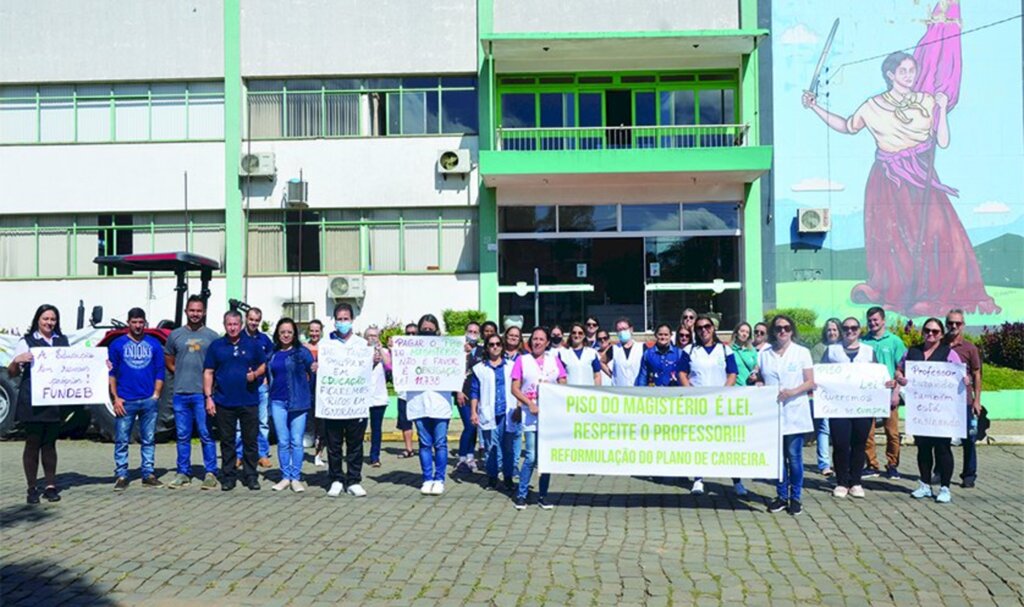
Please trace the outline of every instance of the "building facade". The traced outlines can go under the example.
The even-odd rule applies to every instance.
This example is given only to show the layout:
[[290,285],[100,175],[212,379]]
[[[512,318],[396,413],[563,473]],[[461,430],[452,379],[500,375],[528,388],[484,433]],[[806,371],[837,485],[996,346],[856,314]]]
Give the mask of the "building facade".
[[[262,307],[271,320],[283,314],[324,318],[338,298],[350,298],[364,311],[360,323],[408,322],[427,312],[478,307],[492,318],[521,316],[526,324],[566,322],[594,315],[606,324],[626,315],[642,330],[677,321],[684,307],[715,312],[725,328],[777,305],[805,304],[826,292],[820,306],[859,310],[872,302],[848,300],[845,282],[820,291],[799,282],[837,279],[857,270],[828,251],[828,270],[801,272],[809,248],[789,245],[788,227],[797,210],[771,178],[780,161],[813,167],[797,156],[773,154],[773,139],[790,143],[800,128],[774,109],[788,100],[775,82],[797,80],[820,49],[823,34],[793,38],[808,46],[799,63],[787,62],[787,42],[770,39],[774,12],[792,29],[802,23],[797,4],[752,0],[651,0],[640,4],[599,0],[446,0],[441,3],[200,0],[184,3],[39,0],[32,3],[0,0],[0,296],[0,328],[21,327],[41,302],[56,303],[67,315],[81,300],[116,317],[138,304],[153,318],[169,318],[174,310],[173,278],[161,275],[107,275],[92,262],[99,255],[187,250],[211,257],[223,266],[214,279],[210,313],[218,316],[232,297]],[[294,203],[292,181],[306,182],[306,206]],[[1004,297],[1003,311],[1022,315],[1020,300]],[[1019,138],[1007,148],[1009,160],[1020,159]],[[834,201],[813,199],[798,205],[828,208]],[[1024,255],[1013,239],[1005,253]]]

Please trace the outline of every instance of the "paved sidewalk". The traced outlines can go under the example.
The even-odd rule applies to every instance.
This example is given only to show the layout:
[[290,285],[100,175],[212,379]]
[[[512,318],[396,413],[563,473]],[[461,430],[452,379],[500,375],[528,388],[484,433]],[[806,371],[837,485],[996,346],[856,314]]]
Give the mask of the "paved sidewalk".
[[[553,512],[532,507],[517,513],[505,495],[482,490],[482,475],[450,478],[443,497],[420,496],[418,460],[396,460],[399,444],[388,445],[383,468],[364,468],[367,499],[325,497],[325,474],[306,464],[310,490],[302,495],[271,492],[269,480],[258,493],[239,487],[232,492],[143,488],[136,477],[123,495],[112,492],[112,445],[85,441],[59,442],[62,502],[25,506],[19,442],[0,442],[0,604],[7,605],[247,605],[742,605],[1018,605],[1024,603],[1021,578],[1024,567],[1024,448],[991,446],[979,450],[981,478],[976,489],[953,488],[953,504],[913,501],[908,494],[915,481],[866,480],[867,500],[833,499],[828,484],[815,472],[807,473],[803,516],[764,513],[764,502],[773,495],[773,484],[748,482],[753,495],[743,501],[727,494],[728,479],[708,479],[709,495],[693,498],[681,484],[626,477],[556,476],[552,484]],[[175,447],[164,444],[157,448],[158,475],[169,482]],[[913,473],[916,450],[905,448],[903,473]],[[138,466],[138,446],[131,446],[131,465]],[[804,460],[815,461],[809,448]]]

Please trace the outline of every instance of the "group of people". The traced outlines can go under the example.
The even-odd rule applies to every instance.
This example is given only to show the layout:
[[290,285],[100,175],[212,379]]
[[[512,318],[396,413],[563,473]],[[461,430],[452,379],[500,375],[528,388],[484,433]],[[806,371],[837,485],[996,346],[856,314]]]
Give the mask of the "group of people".
[[[794,405],[812,417],[815,363],[878,362],[890,372],[891,414],[885,421],[887,477],[899,480],[900,443],[898,414],[907,360],[964,362],[967,366],[969,421],[980,415],[981,363],[977,348],[963,338],[964,312],[951,309],[944,322],[932,317],[923,323],[923,342],[908,349],[886,326],[884,309],[868,309],[866,333],[857,318],[828,319],[815,353],[799,343],[794,320],[782,314],[765,323],[739,323],[727,344],[718,337],[715,318],[686,309],[677,327],[658,325],[651,346],[635,340],[630,319],[620,318],[614,325],[616,342],[594,317],[566,326],[536,327],[525,337],[521,327],[472,322],[465,328],[466,378],[461,392],[418,391],[398,395],[398,424],[405,446],[399,457],[414,457],[412,429],[417,429],[423,495],[443,495],[448,466],[448,427],[455,404],[463,421],[454,474],[474,473],[482,468],[487,477],[485,489],[508,491],[516,509],[526,508],[538,456],[539,386],[547,382],[586,386],[777,386],[779,405]],[[368,495],[362,484],[365,432],[370,426],[369,466],[381,466],[382,423],[387,406],[391,356],[376,327],[354,333],[355,311],[345,302],[333,309],[333,330],[326,335],[321,321],[310,322],[304,342],[295,320],[279,319],[271,337],[261,332],[262,314],[258,308],[225,312],[223,337],[207,327],[205,299],[192,295],[186,305],[187,324],[172,331],[164,344],[147,331],[144,310],[130,309],[127,332],[109,344],[110,391],[117,422],[114,451],[116,492],[128,489],[128,447],[136,420],[140,429],[142,485],[161,486],[154,469],[156,415],[166,372],[173,372],[173,403],[177,440],[176,471],[167,486],[175,490],[192,484],[191,456],[193,431],[199,435],[204,467],[200,488],[232,491],[239,482],[251,490],[260,489],[258,468],[270,468],[269,423],[275,424],[281,475],[273,490],[306,491],[301,475],[307,426],[313,427],[315,462],[319,467],[326,449],[330,497]],[[9,364],[9,374],[23,377],[16,414],[26,433],[24,464],[29,503],[61,499],[56,483],[56,442],[61,421],[58,408],[31,406],[31,348],[69,345],[55,307],[42,305]],[[316,419],[314,390],[321,339],[374,348],[368,419]],[[814,420],[819,472],[835,479],[834,497],[865,497],[861,478],[880,475],[873,438],[874,418],[832,418]],[[916,436],[920,484],[910,495],[948,503],[954,463],[950,438]],[[804,432],[783,436],[783,471],[768,511],[802,513]],[[978,472],[973,435],[964,440],[963,487],[973,487]],[[405,335],[439,336],[441,325],[429,313],[405,327]],[[538,476],[536,504],[549,510],[550,474]],[[696,477],[690,486],[693,494],[704,493],[704,478]],[[741,478],[731,479],[737,496],[748,494]],[[211,427],[218,428],[221,452],[219,467]],[[36,484],[40,459],[46,482],[41,495]],[[484,465],[477,466],[477,439]],[[933,472],[939,489],[933,494]]]

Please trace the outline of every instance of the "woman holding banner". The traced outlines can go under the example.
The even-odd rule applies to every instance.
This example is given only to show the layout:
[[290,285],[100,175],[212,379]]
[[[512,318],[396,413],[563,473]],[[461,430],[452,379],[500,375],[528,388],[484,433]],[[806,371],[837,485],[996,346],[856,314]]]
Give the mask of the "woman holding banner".
[[[681,359],[678,368],[679,383],[684,386],[705,387],[735,386],[738,372],[734,354],[719,339],[712,319],[706,315],[698,315],[694,323],[696,339],[694,345],[683,352],[689,355]],[[691,490],[692,494],[699,495],[704,493],[703,477],[695,477]],[[738,496],[747,496],[747,491],[739,478],[732,478],[734,489]]]
[[[814,417],[817,462],[819,473],[826,477],[832,477],[834,473],[830,459],[830,427],[828,419]],[[831,346],[842,342],[843,334],[841,329],[842,321],[835,317],[827,319],[821,333],[821,342],[811,349],[812,360],[819,360],[824,363],[825,350]],[[813,394],[811,398],[812,416],[814,411]]]
[[[427,390],[418,392],[412,391],[407,392],[407,417],[416,424],[420,444],[419,455],[423,479],[421,495],[443,495],[448,456],[447,439],[447,432],[452,413],[453,394]],[[437,318],[431,314],[426,314],[418,321],[418,335],[431,337],[439,335]]]
[[374,348],[374,364],[371,377],[371,404],[369,409],[370,417],[369,421],[371,436],[369,458],[371,467],[377,468],[381,466],[380,456],[381,452],[383,419],[389,402],[387,386],[387,374],[391,368],[391,357],[389,351],[383,347],[380,341],[380,329],[375,326],[370,326],[364,332],[363,336],[369,346]]
[[28,331],[15,346],[12,359],[7,369],[10,377],[22,376],[15,412],[15,420],[21,424],[26,435],[22,458],[27,487],[27,504],[37,504],[41,501],[37,485],[38,468],[41,460],[46,484],[42,496],[50,502],[57,502],[61,499],[56,486],[56,474],[57,458],[56,443],[63,418],[60,406],[32,407],[31,369],[33,357],[29,348],[54,347],[68,347],[70,342],[60,329],[59,311],[55,306],[44,304],[38,307]]
[[770,346],[759,353],[758,373],[760,378],[758,385],[773,385],[779,388],[777,400],[782,408],[783,455],[784,463],[781,478],[777,484],[777,497],[768,506],[768,512],[776,513],[788,508],[790,514],[796,516],[802,513],[803,460],[802,455],[805,433],[812,431],[813,426],[808,395],[814,386],[813,363],[808,349],[796,343],[796,325],[792,318],[786,315],[776,315],[770,323]]
[[[549,334],[546,328],[538,327],[532,330],[530,341],[531,352],[522,356],[514,364],[511,375],[512,383],[512,394],[519,402],[518,407],[512,411],[519,411],[522,419],[525,442],[525,457],[521,470],[518,489],[514,503],[517,510],[526,509],[529,485],[537,460],[538,399],[539,387],[542,383],[566,383],[566,372],[557,356],[548,352]],[[539,482],[538,505],[543,509],[550,509],[554,506],[546,501],[550,480],[550,474],[541,474]]]
[[[954,467],[954,460],[951,448],[951,437],[914,436],[918,451],[917,457],[920,477],[918,488],[910,494],[913,498],[920,499],[933,496],[930,482],[932,478],[933,468],[936,468],[940,479],[940,490],[934,501],[938,503],[949,503],[951,499],[950,484]],[[902,387],[907,385],[905,362],[910,361],[942,362],[961,363],[961,359],[943,340],[944,331],[942,321],[936,318],[928,318],[922,327],[923,343],[911,347],[897,368],[895,382]]]
[[[865,444],[872,425],[872,417],[846,418],[834,418],[817,420],[828,423],[832,443],[837,485],[833,491],[834,497],[843,498],[848,495],[855,498],[862,498],[866,496],[861,481],[866,457]],[[872,346],[860,343],[860,323],[856,317],[848,317],[840,323],[843,337],[842,342],[827,345],[820,362],[827,364],[872,363],[877,362]]]
[[316,363],[309,349],[298,344],[298,325],[290,318],[282,318],[277,324],[273,335],[274,349],[267,364],[269,383],[270,412],[277,436],[278,454],[283,478],[271,488],[275,491],[281,491],[290,487],[296,494],[305,490],[300,480],[303,457],[303,441],[308,413],[312,405],[310,381],[316,370]]

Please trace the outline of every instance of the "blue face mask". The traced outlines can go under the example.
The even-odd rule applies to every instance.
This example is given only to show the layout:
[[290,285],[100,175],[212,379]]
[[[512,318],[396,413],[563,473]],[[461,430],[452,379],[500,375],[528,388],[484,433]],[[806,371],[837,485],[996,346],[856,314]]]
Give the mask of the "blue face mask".
[[352,330],[352,321],[335,321],[335,327],[337,331],[340,335],[348,335]]
[[627,330],[622,330],[617,332],[617,335],[620,342],[624,344],[630,341],[632,337],[631,331]]

